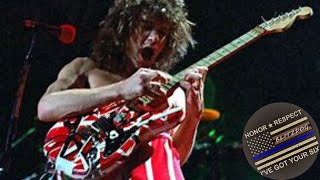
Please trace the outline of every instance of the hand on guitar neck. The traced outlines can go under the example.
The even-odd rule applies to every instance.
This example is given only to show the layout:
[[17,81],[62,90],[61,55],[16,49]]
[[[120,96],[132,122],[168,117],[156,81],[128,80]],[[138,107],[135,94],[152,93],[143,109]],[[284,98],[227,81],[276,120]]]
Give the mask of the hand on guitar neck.
[[[173,86],[168,89],[165,88],[164,84],[168,83],[172,80],[172,76],[168,74],[161,71],[150,69],[141,68],[134,74],[129,78],[123,82],[128,88],[131,84],[132,88],[129,90],[125,89],[124,92],[121,92],[122,96],[125,100],[130,100],[129,106],[137,110],[141,109],[145,111],[160,112],[165,109],[169,107],[167,100],[172,94],[176,88],[181,87],[186,91],[186,94],[192,94],[191,96],[198,96],[201,103],[203,101],[202,92],[200,96],[197,95],[203,90],[203,82],[206,76],[208,69],[207,67],[199,67],[201,66],[185,71],[183,80],[179,83],[174,84]],[[134,95],[144,95],[133,99],[133,100],[129,99]],[[188,101],[194,101],[191,97]]]
[[186,112],[187,115],[196,116],[200,116],[196,118],[196,119],[200,117],[203,107],[204,103],[203,105],[204,100],[203,97],[204,83],[208,70],[208,68],[204,67],[199,67],[186,71],[184,81],[180,82],[180,86],[186,91],[187,97],[187,106],[192,106],[192,108],[188,108],[188,112]]
[[137,111],[142,110],[146,111],[159,112],[167,108],[168,106],[167,98],[170,96],[175,88],[172,88],[168,91],[162,88],[161,85],[169,82],[172,76],[168,74],[158,70],[144,68],[140,68],[140,69],[127,79],[122,82],[122,84],[124,87],[120,92],[121,97],[128,102],[128,106],[129,106]]

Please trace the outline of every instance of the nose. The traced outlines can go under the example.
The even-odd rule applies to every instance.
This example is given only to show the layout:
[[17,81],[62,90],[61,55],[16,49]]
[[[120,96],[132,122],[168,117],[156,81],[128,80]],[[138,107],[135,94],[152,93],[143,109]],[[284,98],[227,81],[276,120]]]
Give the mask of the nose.
[[155,42],[156,44],[156,42],[159,38],[158,34],[156,30],[150,30],[150,31],[146,38],[145,43],[149,45],[153,45]]

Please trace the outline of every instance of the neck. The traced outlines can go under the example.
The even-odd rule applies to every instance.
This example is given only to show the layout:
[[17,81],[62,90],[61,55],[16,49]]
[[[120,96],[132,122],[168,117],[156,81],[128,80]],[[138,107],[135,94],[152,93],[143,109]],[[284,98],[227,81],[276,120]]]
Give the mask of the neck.
[[139,69],[137,68],[130,62],[128,62],[125,67],[124,65],[123,68],[119,69],[116,69],[112,72],[115,74],[122,77],[123,78],[127,78],[131,76],[133,74]]

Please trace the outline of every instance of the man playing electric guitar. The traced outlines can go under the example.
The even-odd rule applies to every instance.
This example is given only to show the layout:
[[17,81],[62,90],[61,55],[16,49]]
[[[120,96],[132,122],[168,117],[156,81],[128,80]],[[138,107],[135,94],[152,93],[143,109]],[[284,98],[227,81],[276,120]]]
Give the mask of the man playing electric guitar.
[[[207,69],[202,67],[196,67],[192,70],[185,73],[183,82],[169,93],[162,90],[161,85],[170,81],[171,76],[165,73],[186,54],[188,46],[195,44],[191,34],[192,23],[188,20],[183,0],[115,0],[106,17],[100,24],[100,29],[91,56],[77,58],[62,68],[55,82],[50,85],[38,104],[38,116],[40,120],[50,122],[87,113],[101,106],[120,101],[131,102],[142,96],[146,95],[153,98],[152,105],[148,106],[149,110],[161,113],[167,107],[180,107],[182,114],[177,121],[182,122],[178,126],[157,135],[149,142],[142,144],[138,148],[122,168],[108,174],[101,179],[113,178],[126,179],[184,179],[180,166],[188,159],[194,143],[203,105],[202,92]],[[57,143],[52,150],[61,149],[62,144]]]

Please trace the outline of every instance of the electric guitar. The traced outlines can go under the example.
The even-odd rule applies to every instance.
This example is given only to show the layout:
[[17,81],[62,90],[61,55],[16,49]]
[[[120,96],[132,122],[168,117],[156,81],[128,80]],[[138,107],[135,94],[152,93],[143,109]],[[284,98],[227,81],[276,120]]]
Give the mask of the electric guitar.
[[[79,116],[58,121],[48,132],[45,140],[44,149],[45,156],[47,157],[47,172],[51,174],[51,177],[65,175],[75,179],[93,179],[98,177],[102,177],[116,169],[124,163],[135,151],[140,143],[147,142],[159,134],[173,128],[178,125],[181,121],[183,113],[181,108],[171,105],[161,112],[156,112],[148,111],[147,106],[155,100],[151,96],[145,95],[132,102],[126,102],[122,100],[99,107],[92,112]],[[161,85],[162,90],[169,92],[173,90],[183,79],[186,70],[201,66],[212,68],[252,42],[265,35],[272,33],[282,32],[289,28],[296,19],[304,19],[312,15],[313,11],[310,7],[300,7],[284,14],[266,21],[239,37],[182,71],[178,73],[167,83]]]

